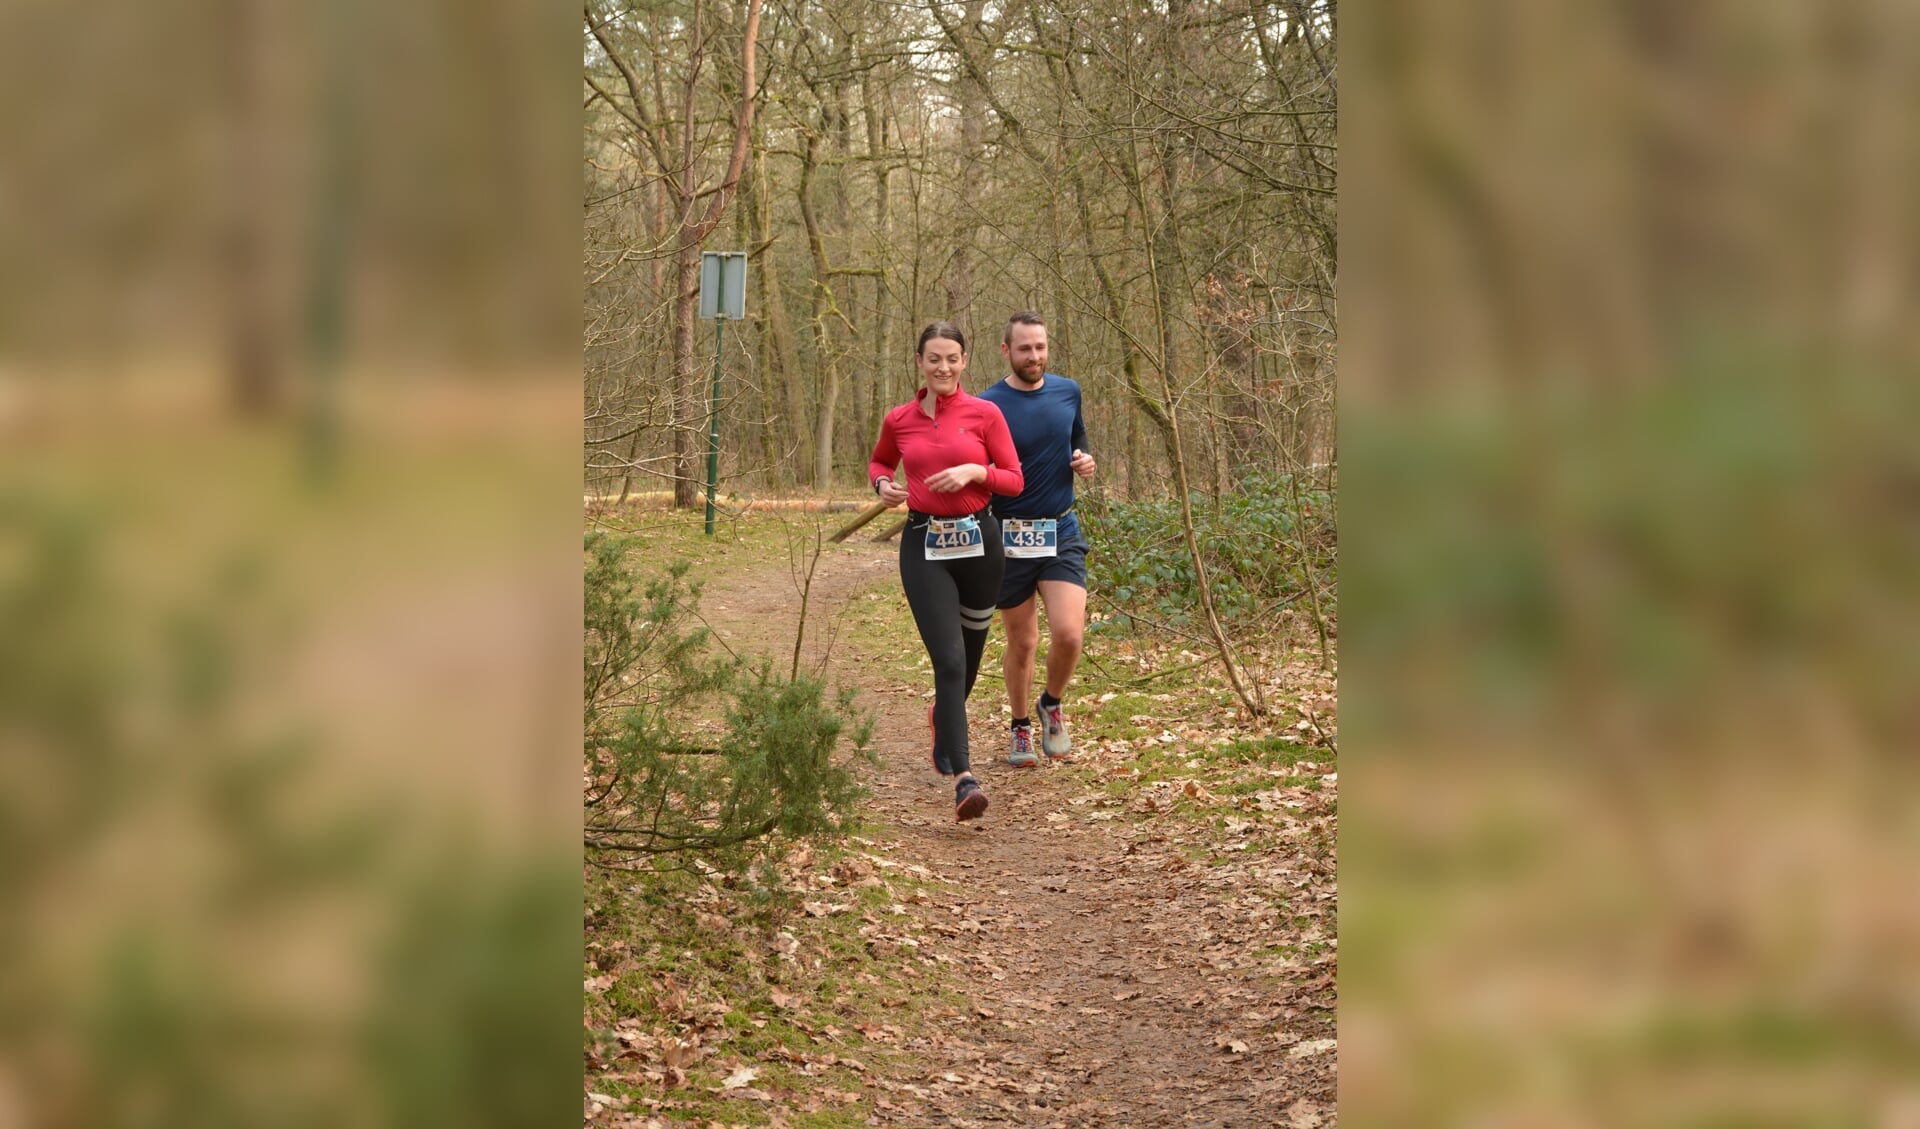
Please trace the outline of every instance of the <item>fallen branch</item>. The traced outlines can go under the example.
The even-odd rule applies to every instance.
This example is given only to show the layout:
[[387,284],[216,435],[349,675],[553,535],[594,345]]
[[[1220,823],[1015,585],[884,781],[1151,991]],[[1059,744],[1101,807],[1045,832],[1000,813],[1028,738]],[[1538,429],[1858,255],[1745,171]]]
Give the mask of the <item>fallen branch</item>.
[[891,507],[883,501],[876,501],[868,506],[855,518],[832,535],[829,540],[835,543],[839,543],[877,517]]
[[[731,517],[753,511],[815,512],[850,512],[862,508],[859,502],[822,498],[746,498],[719,502],[716,507]],[[631,492],[623,505],[618,504],[619,494],[585,495],[586,509],[642,509],[671,507],[672,493],[664,492]]]

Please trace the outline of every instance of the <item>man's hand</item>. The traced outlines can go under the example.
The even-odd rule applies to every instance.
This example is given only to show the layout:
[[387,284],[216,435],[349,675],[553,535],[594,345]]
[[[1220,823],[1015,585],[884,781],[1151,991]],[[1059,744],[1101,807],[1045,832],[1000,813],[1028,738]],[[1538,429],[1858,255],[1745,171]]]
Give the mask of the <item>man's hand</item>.
[[878,495],[882,502],[891,507],[906,503],[908,496],[907,489],[890,478],[882,478],[878,486]]
[[1082,478],[1092,478],[1095,472],[1096,464],[1092,456],[1077,448],[1073,452],[1070,462],[1071,469]]
[[981,464],[969,463],[948,468],[929,476],[926,481],[929,488],[941,493],[957,491],[975,482],[984,481],[988,473],[987,467]]

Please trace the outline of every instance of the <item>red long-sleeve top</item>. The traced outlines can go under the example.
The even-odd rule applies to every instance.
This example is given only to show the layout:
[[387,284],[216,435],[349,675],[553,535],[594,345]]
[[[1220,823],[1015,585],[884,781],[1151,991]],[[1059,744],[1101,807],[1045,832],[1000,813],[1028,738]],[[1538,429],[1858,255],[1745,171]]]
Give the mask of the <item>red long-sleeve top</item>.
[[[870,487],[902,465],[910,509],[944,518],[974,513],[987,506],[992,494],[1017,495],[1025,488],[1018,455],[1005,419],[996,405],[960,391],[936,398],[934,418],[927,417],[920,400],[930,393],[923,386],[912,400],[893,409],[886,416],[868,468]],[[927,477],[942,470],[968,462],[988,466],[986,480],[948,493],[935,492],[924,484]]]

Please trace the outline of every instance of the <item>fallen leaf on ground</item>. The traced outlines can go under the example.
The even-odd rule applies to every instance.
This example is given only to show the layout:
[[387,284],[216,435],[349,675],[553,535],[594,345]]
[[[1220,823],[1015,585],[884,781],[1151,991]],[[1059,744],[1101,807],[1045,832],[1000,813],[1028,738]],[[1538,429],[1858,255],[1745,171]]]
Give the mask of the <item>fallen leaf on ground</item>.
[[696,1057],[697,1043],[676,1039],[662,1046],[662,1058],[665,1066],[671,1071],[677,1071],[681,1067],[690,1063]]
[[752,1082],[758,1077],[759,1071],[757,1067],[741,1066],[735,1070],[723,1080],[722,1085],[723,1089],[738,1089],[746,1086]]
[[1290,1057],[1301,1058],[1331,1050],[1337,1047],[1337,1040],[1330,1038],[1301,1041],[1288,1051]]
[[1201,803],[1213,803],[1218,801],[1218,797],[1196,782],[1188,781],[1184,786],[1183,790],[1187,796]]

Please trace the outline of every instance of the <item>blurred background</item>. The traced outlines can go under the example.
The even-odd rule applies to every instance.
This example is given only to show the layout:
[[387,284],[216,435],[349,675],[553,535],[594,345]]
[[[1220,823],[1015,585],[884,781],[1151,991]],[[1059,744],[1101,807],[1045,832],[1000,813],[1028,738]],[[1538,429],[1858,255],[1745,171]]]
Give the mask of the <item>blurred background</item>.
[[[579,16],[522,3],[17,3],[0,8],[0,1126],[539,1124],[577,1110],[577,819],[581,254]],[[1680,4],[1404,0],[1345,12],[1341,270],[1348,775],[1343,827],[1342,1114],[1352,1125],[1920,1125],[1920,860],[1915,401],[1917,12],[1888,0]]]
[[0,1126],[549,1125],[578,1111],[579,280],[578,17],[520,1],[291,3],[268,0],[60,5],[31,1],[0,6]]
[[1348,1125],[1920,1125],[1920,800],[1920,633],[1913,584],[1920,558],[1920,446],[1916,446],[1916,130],[1920,12],[1882,3],[1405,2],[1345,12],[1341,286],[1346,768],[1342,837],[1342,1116]]

